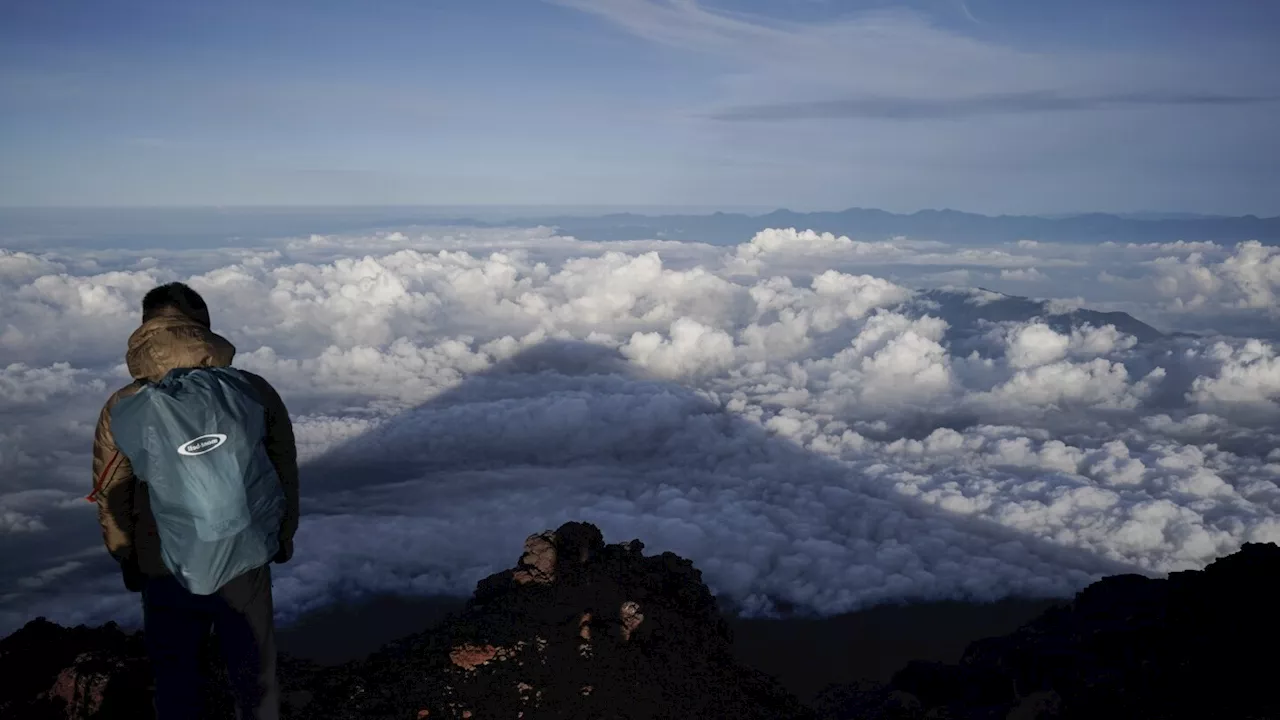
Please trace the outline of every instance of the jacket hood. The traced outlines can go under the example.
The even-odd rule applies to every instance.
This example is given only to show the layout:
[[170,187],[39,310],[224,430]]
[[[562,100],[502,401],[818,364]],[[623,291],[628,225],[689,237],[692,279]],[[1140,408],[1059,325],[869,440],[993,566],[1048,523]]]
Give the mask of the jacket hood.
[[233,344],[200,323],[174,310],[151,318],[135,330],[129,338],[126,363],[133,379],[157,382],[172,369],[202,367],[229,367],[233,361],[236,350]]

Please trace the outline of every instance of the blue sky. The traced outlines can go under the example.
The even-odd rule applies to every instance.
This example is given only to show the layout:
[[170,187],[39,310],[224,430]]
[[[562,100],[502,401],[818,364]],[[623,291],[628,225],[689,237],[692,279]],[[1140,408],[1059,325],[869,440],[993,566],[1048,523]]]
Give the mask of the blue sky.
[[992,213],[1157,210],[1280,215],[1280,44],[1280,4],[1252,0],[715,0],[326,0],[113,2],[0,2],[0,205],[479,204],[786,206],[795,209],[878,207],[900,211],[942,206]]

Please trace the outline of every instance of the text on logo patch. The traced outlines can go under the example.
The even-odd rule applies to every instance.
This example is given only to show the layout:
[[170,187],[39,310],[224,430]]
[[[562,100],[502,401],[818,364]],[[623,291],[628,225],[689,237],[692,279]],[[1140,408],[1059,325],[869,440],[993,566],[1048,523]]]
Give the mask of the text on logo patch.
[[226,441],[227,437],[225,434],[218,434],[208,434],[189,440],[178,446],[177,450],[179,454],[186,456],[195,456],[207,453],[219,447]]

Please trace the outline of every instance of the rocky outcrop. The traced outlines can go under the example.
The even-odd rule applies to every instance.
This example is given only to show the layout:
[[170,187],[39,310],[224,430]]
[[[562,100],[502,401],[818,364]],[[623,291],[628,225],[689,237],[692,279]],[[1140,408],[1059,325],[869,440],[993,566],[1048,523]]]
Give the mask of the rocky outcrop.
[[[1280,546],[1252,544],[1200,571],[1174,573],[1167,580],[1128,575],[1105,578],[1012,634],[971,644],[959,664],[911,663],[884,686],[866,683],[830,688],[810,711],[772,680],[733,662],[730,633],[713,597],[690,562],[669,553],[645,557],[640,541],[607,545],[594,525],[573,523],[530,537],[516,567],[482,580],[466,609],[432,630],[394,642],[364,661],[323,669],[283,656],[279,664],[287,718],[354,720],[358,718],[590,719],[727,718],[860,720],[1130,718],[1280,719],[1280,693],[1274,692],[1278,664],[1272,657],[1280,642],[1280,616],[1273,608],[1280,572]],[[0,719],[77,720],[84,718],[150,719],[150,674],[139,633],[127,634],[115,626],[66,628],[38,619],[0,642]],[[208,649],[208,718],[229,718],[231,713],[213,644]]]
[[914,720],[928,718],[1058,719],[1065,718],[1145,718],[1247,719],[1280,718],[1280,694],[1273,690],[1280,670],[1274,651],[1280,644],[1280,619],[1274,600],[1280,587],[1280,547],[1273,544],[1246,544],[1239,552],[1216,561],[1203,571],[1176,572],[1164,580],[1132,575],[1108,577],[1088,587],[1070,603],[1049,612],[1010,635],[973,642],[958,665],[911,663],[884,686],[834,688],[822,699],[823,716],[835,720]]
[[[39,618],[0,641],[0,718],[19,720],[62,720],[109,719],[148,720],[153,717],[151,673],[141,632],[125,633],[113,622],[97,628],[84,627],[66,628]],[[282,656],[277,673],[284,693],[284,711],[288,717],[313,717],[302,710],[309,704],[320,669],[310,663]],[[211,678],[204,692],[205,713],[198,720],[232,718],[232,706],[224,671],[212,638],[201,651],[205,677]]]
[[132,707],[135,698],[149,695],[150,672],[144,658],[140,635],[123,633],[113,622],[99,628],[65,628],[38,618],[0,642],[0,683],[5,689],[0,692],[0,718],[68,719],[93,717],[124,717]]
[[[556,718],[720,718],[780,720],[811,717],[811,713],[770,678],[733,662],[729,629],[699,571],[673,553],[645,557],[640,541],[606,546],[598,528],[571,522],[554,531],[531,536],[516,567],[484,579],[464,611],[431,631],[399,640],[361,662],[322,670],[283,656],[279,663],[287,718],[433,718],[519,719]],[[37,619],[0,644],[0,717],[42,719],[123,718],[142,720],[151,717],[149,675],[140,633],[126,634],[114,626],[68,629]],[[232,716],[213,647],[208,648],[208,718]]]
[[690,562],[669,553],[647,558],[639,541],[606,546],[597,527],[570,522],[555,531],[529,537],[517,568],[483,579],[466,611],[444,626],[395,644],[351,670],[351,675],[331,687],[322,702],[339,718],[711,718],[808,718],[809,712],[768,677],[736,665],[732,659],[730,633],[713,597]]

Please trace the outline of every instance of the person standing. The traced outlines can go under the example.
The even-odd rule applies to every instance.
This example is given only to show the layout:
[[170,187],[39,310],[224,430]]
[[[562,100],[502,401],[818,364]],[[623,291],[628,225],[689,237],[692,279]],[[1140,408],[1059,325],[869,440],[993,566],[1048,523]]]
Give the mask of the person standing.
[[263,377],[231,367],[236,348],[212,329],[206,301],[188,285],[174,282],[154,288],[142,300],[142,322],[129,339],[125,362],[134,381],[110,396],[99,415],[93,446],[94,490],[88,499],[96,503],[105,545],[120,567],[126,589],[142,594],[145,640],[155,679],[155,707],[158,720],[199,718],[202,677],[198,661],[200,647],[211,630],[216,634],[228,671],[238,719],[277,720],[279,707],[270,564],[290,561],[299,517],[297,454],[291,422],[281,397]]

